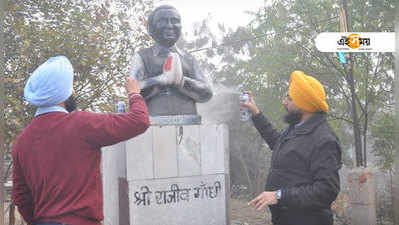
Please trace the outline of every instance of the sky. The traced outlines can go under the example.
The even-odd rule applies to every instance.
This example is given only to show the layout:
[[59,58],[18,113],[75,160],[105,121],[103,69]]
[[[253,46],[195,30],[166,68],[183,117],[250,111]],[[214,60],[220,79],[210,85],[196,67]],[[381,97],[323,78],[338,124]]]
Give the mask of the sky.
[[249,11],[256,11],[264,5],[265,0],[157,0],[155,2],[155,6],[166,4],[172,5],[178,10],[181,15],[182,25],[182,30],[184,34],[189,34],[193,32],[193,27],[196,22],[200,22],[209,17],[214,25],[219,24],[223,24],[227,27],[234,29],[240,26],[245,26],[250,22],[252,17],[248,14],[244,12]]

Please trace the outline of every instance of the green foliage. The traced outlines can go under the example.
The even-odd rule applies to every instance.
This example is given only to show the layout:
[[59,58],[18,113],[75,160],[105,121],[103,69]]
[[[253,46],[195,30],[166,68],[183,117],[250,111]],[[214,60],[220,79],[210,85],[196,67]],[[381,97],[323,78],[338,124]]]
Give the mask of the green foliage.
[[394,117],[392,113],[382,113],[379,117],[374,126],[372,127],[371,132],[372,136],[375,140],[374,145],[374,151],[376,156],[379,157],[378,164],[383,170],[393,171],[394,167],[395,156],[398,152],[396,143],[397,135],[395,127]]
[[148,45],[150,40],[145,31],[145,22],[149,10],[152,6],[152,1],[135,0],[134,5],[129,5],[116,1],[106,1],[101,4],[91,1],[77,1],[45,0],[41,1],[27,0],[9,1],[7,13],[5,20],[5,52],[6,122],[7,142],[9,146],[16,137],[32,118],[35,109],[23,100],[23,88],[31,72],[50,57],[58,55],[66,55],[70,60],[74,68],[75,78],[74,87],[80,109],[89,109],[97,111],[113,111],[115,102],[120,98],[124,96],[122,87],[129,70],[129,57],[137,47]]
[[[341,137],[352,136],[351,132],[343,125],[352,127],[355,116],[360,122],[360,127],[352,128],[359,130],[363,136],[367,136],[369,125],[380,110],[392,107],[393,101],[393,64],[394,56],[390,53],[360,53],[352,55],[355,63],[354,72],[355,104],[358,111],[357,115],[351,115],[351,109],[352,101],[348,77],[342,65],[339,61],[335,53],[322,53],[316,49],[314,41],[316,36],[322,32],[339,32],[339,24],[340,2],[325,0],[305,0],[301,1],[287,0],[272,1],[272,3],[254,14],[255,18],[249,26],[227,34],[223,43],[234,43],[223,47],[221,53],[224,64],[215,76],[215,80],[229,86],[237,86],[241,89],[251,90],[255,94],[257,102],[269,117],[277,120],[284,111],[279,105],[288,90],[288,82],[290,73],[295,70],[303,70],[306,74],[319,78],[326,90],[330,109],[329,113],[331,121],[337,120],[342,122],[333,122],[334,128]],[[355,0],[349,2],[348,9],[350,20],[350,30],[361,32],[394,31],[394,1]],[[343,138],[344,149],[350,149],[353,139]]]

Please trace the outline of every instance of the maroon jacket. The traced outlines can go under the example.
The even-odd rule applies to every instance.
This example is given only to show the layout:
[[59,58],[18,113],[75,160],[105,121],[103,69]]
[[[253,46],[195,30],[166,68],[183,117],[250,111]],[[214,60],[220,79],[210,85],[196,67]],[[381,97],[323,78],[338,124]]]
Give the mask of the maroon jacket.
[[121,114],[103,114],[87,112],[75,112],[71,113],[57,112],[52,112],[40,115],[34,118],[14,143],[12,151],[13,161],[13,200],[19,211],[28,224],[33,224],[39,222],[56,222],[75,225],[98,225],[103,218],[103,207],[102,184],[100,167],[101,157],[100,147],[114,144],[134,137],[144,132],[149,126],[149,117],[147,107],[141,95],[130,95],[130,112]]

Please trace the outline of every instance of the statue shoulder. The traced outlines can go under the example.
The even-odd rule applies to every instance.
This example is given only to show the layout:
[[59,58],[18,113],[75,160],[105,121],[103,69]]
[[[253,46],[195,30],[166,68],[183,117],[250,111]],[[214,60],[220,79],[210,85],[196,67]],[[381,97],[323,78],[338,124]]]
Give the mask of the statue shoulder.
[[194,56],[189,52],[185,50],[181,49],[179,49],[179,54],[183,57],[186,62],[190,64],[194,64],[197,63],[197,62]]
[[193,56],[191,55],[192,54],[187,51],[187,50],[180,48],[179,47],[178,52],[184,56],[184,57],[188,57],[193,58]]
[[148,48],[139,49],[141,50],[137,51],[137,54],[141,56],[142,57],[143,57],[147,56],[151,54],[152,56],[153,52],[152,47],[150,47]]

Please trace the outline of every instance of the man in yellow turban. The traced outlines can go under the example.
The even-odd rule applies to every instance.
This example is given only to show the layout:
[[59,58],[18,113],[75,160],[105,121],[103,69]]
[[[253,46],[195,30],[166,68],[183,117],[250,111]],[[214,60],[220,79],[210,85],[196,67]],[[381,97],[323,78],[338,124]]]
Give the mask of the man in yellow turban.
[[290,83],[287,97],[282,102],[288,112],[283,118],[289,125],[285,131],[279,133],[258,108],[251,93],[249,103],[240,103],[249,109],[252,114],[252,119],[255,126],[272,151],[272,161],[264,191],[248,203],[260,210],[268,205],[272,214],[272,221],[274,225],[333,225],[333,216],[331,210],[331,203],[335,200],[340,189],[340,182],[338,172],[342,165],[341,158],[341,150],[338,139],[326,120],[326,114],[328,110],[325,91],[321,83],[313,77],[307,75],[301,71],[294,71],[290,77]]

